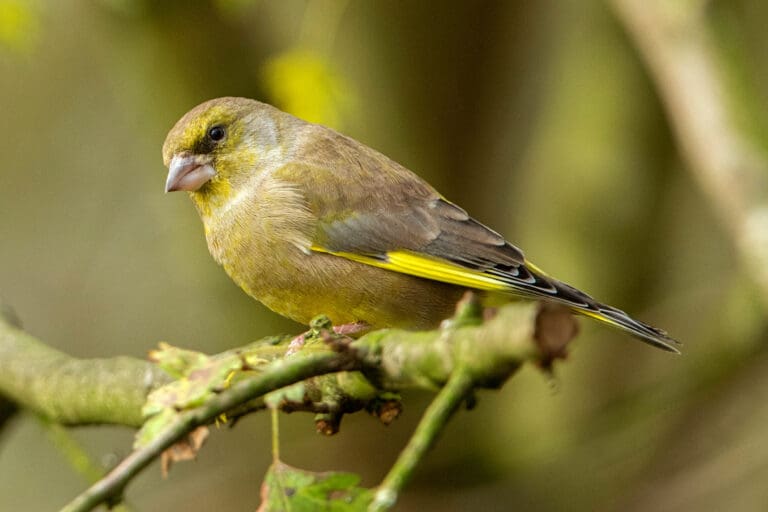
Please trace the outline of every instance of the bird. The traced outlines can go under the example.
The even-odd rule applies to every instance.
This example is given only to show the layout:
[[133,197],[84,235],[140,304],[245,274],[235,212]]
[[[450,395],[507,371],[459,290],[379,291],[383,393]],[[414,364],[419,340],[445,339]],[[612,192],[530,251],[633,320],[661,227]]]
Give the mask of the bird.
[[240,288],[273,311],[305,325],[316,315],[325,314],[336,325],[362,325],[375,328],[433,329],[451,315],[457,302],[468,289],[476,292],[489,304],[532,299],[563,304],[576,314],[587,316],[624,331],[647,344],[676,353],[679,343],[662,330],[642,322],[545,273],[500,234],[471,217],[465,210],[445,198],[419,176],[381,153],[330,128],[299,119],[268,104],[247,98],[223,97],[204,102],[188,111],[170,130],[162,148],[164,165],[168,168],[165,191],[187,191],[201,217],[210,254]]

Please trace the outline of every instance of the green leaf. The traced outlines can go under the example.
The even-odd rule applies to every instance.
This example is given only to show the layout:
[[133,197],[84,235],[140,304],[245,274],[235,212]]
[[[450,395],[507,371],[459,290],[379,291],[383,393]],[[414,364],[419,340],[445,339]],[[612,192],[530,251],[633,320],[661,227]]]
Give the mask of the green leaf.
[[317,511],[340,512],[365,511],[373,499],[373,491],[357,486],[360,480],[359,476],[350,473],[336,472],[327,472],[317,473],[294,468],[279,461],[275,461],[270,468],[262,485],[262,502],[258,512],[312,512]]
[[162,369],[175,378],[180,378],[189,374],[193,369],[198,368],[204,365],[210,360],[210,356],[200,352],[180,348],[161,341],[158,349],[150,351],[150,360],[158,364]]
[[178,379],[155,390],[148,395],[147,400],[142,409],[142,414],[147,419],[135,438],[134,447],[138,448],[146,445],[176,419],[180,411],[198,407],[218,391],[227,387],[235,371],[242,369],[242,360],[237,353],[228,352],[215,356],[210,356],[197,352],[181,349],[162,343],[160,349],[151,353],[151,358],[165,370]]

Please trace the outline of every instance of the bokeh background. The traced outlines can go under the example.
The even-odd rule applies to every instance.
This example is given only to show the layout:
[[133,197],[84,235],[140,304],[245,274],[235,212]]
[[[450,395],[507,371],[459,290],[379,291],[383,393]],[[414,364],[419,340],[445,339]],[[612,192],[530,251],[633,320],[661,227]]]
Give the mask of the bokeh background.
[[[768,355],[766,309],[721,220],[681,158],[662,103],[633,42],[605,1],[440,1],[222,0],[205,2],[132,0],[0,0],[0,296],[15,309],[27,330],[53,346],[79,357],[143,356],[161,340],[212,353],[274,333],[299,332],[302,327],[276,316],[241,292],[210,259],[196,212],[184,194],[165,195],[160,149],[168,128],[189,108],[213,96],[240,95],[271,102],[304,118],[330,125],[387,154],[431,181],[441,192],[523,248],[528,257],[553,274],[668,331],[686,343],[683,357],[662,353],[585,320],[570,357],[551,379],[528,367],[497,392],[482,392],[477,410],[459,413],[401,500],[398,510],[698,510],[761,510],[768,505]],[[164,482],[155,465],[129,487],[128,502],[137,510],[253,510],[259,501],[259,485],[270,461],[268,417],[260,413],[213,435],[195,463],[178,464]],[[762,0],[713,0],[705,5],[706,25],[715,41],[737,124],[757,148],[768,149],[768,5]],[[412,431],[431,395],[406,392],[404,416],[388,428],[363,414],[346,418],[340,434],[328,439],[315,434],[310,415],[294,414],[282,418],[282,456],[286,462],[306,469],[354,471],[371,487],[381,479]],[[72,470],[35,417],[22,414],[0,437],[0,510],[56,510],[85,487],[85,479]],[[106,468],[130,451],[131,430],[101,427],[76,429],[73,436]]]

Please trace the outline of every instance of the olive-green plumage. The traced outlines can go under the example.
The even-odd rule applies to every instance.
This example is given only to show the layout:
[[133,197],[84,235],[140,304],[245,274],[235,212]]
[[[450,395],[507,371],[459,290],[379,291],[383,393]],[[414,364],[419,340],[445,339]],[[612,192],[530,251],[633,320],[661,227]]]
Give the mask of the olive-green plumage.
[[163,148],[164,163],[170,168],[165,190],[188,190],[200,214],[211,254],[240,287],[274,311],[305,324],[316,314],[326,313],[336,325],[363,321],[373,327],[431,328],[450,315],[456,302],[466,289],[477,289],[494,302],[521,297],[558,301],[581,313],[627,331],[646,342],[674,351],[676,342],[657,329],[637,321],[617,309],[599,303],[587,295],[544,274],[524,258],[522,252],[443,197],[415,174],[369,147],[325,127],[303,121],[263,103],[243,98],[219,98],[199,105],[182,117],[169,133]]

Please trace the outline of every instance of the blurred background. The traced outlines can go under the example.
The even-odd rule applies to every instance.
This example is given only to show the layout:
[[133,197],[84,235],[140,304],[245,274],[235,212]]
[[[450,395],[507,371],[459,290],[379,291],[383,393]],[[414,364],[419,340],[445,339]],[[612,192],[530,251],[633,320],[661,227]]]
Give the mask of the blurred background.
[[[16,310],[28,331],[53,346],[79,357],[143,356],[160,341],[213,353],[271,334],[302,331],[302,327],[276,316],[241,292],[211,260],[194,207],[183,194],[166,195],[160,149],[167,131],[190,107],[216,96],[239,95],[270,102],[299,116],[334,127],[408,166],[482,221],[500,231],[549,272],[668,331],[686,344],[681,358],[655,350],[586,320],[567,362],[559,365],[553,380],[528,367],[497,392],[481,392],[476,410],[458,413],[402,498],[397,510],[745,510],[762,510],[768,502],[768,354],[766,308],[720,217],[681,158],[659,95],[635,46],[609,4],[593,0],[444,2],[293,0],[152,1],[148,0],[0,0],[0,296]],[[259,484],[270,462],[269,417],[261,413],[213,434],[196,462],[178,464],[164,482],[155,465],[128,488],[128,502],[137,510],[253,510],[259,502]],[[388,428],[362,413],[346,418],[339,435],[327,439],[315,433],[311,415],[282,416],[282,456],[286,463],[312,470],[344,470],[361,474],[364,486],[375,486],[403,447],[431,395],[406,392],[404,416]],[[705,12],[738,126],[759,149],[768,150],[768,4],[761,0],[708,1]],[[70,468],[35,417],[22,414],[3,433],[0,446],[0,510],[56,510],[88,484]],[[73,433],[97,462],[109,467],[130,451],[132,430],[94,426]]]

